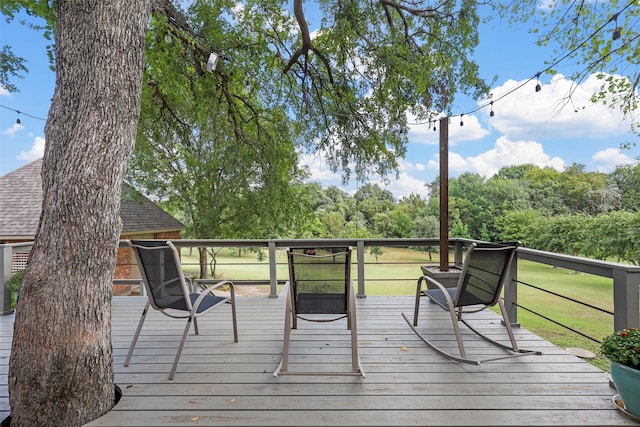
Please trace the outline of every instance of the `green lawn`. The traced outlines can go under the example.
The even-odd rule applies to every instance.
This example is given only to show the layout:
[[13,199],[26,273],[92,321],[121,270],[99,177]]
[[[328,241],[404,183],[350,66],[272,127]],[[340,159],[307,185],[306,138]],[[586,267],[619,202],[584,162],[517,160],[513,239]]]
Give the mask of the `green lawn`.
[[[433,259],[429,261],[428,254],[404,248],[384,248],[384,252],[377,260],[371,255],[365,254],[366,290],[367,295],[414,295],[416,282],[420,274],[419,263],[439,263],[438,254],[433,254]],[[518,261],[519,281],[531,284],[612,311],[613,307],[611,279],[566,270],[526,261]],[[613,331],[613,316],[598,312],[592,309],[521,284],[517,287],[519,304],[586,334],[599,340]],[[269,278],[269,267],[268,260],[259,261],[256,252],[240,252],[236,249],[222,249],[217,256],[216,277],[234,280],[253,280]],[[519,308],[518,319],[522,326],[561,347],[581,347],[598,354],[599,344]],[[190,256],[187,248],[181,253],[186,273],[195,276],[199,270],[197,255]],[[285,251],[278,251],[278,279],[285,280],[288,276]],[[608,361],[598,356],[593,363],[603,369],[608,369]],[[357,278],[355,263],[352,271],[354,282]],[[419,264],[401,264],[415,261]]]
[[[555,268],[546,265],[522,261],[518,262],[519,280],[584,302],[613,312],[613,285],[611,279],[575,272],[570,270]],[[526,286],[519,285],[518,290],[519,304],[566,325],[599,340],[613,332],[613,316],[580,305]],[[517,315],[522,326],[561,347],[581,347],[591,351],[597,355],[594,364],[603,369],[608,369],[608,361],[597,354],[599,344],[583,337],[520,308]]]

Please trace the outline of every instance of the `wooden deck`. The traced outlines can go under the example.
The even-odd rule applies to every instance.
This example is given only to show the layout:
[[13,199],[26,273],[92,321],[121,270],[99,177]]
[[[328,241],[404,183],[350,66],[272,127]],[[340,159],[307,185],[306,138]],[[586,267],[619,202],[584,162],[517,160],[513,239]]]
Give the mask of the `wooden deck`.
[[[334,376],[271,376],[280,359],[285,298],[271,299],[259,296],[242,296],[238,299],[239,343],[233,344],[229,309],[219,309],[200,320],[201,336],[189,336],[174,381],[167,378],[184,324],[155,312],[149,314],[130,367],[123,367],[123,362],[144,302],[141,297],[115,297],[113,307],[113,341],[117,384],[122,388],[123,398],[112,411],[93,422],[89,426],[408,426],[454,425],[459,426],[583,426],[587,425],[610,426],[637,425],[617,410],[611,400],[614,390],[609,386],[607,374],[521,328],[516,332],[522,347],[541,349],[545,354],[492,362],[478,366],[453,363],[434,353],[415,336],[400,314],[412,312],[412,297],[371,297],[357,300],[360,351],[367,378]],[[290,368],[337,370],[350,368],[349,336],[344,321],[318,324],[301,321],[293,335]],[[0,318],[0,421],[8,415],[7,369],[13,319],[12,315]],[[432,304],[424,303],[421,327],[432,324],[434,333],[440,333],[444,344],[455,346],[455,340],[447,331],[447,314]],[[483,328],[504,332],[496,315],[487,311],[480,323]],[[487,354],[495,351],[480,340],[473,339],[471,354]]]

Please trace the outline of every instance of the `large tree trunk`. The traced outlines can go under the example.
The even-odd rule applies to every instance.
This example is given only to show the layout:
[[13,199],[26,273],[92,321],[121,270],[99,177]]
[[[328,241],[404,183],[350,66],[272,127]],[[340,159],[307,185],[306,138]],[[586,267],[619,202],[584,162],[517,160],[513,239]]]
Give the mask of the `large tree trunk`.
[[121,225],[119,213],[121,184],[133,146],[139,113],[145,32],[149,11],[149,1],[68,0],[55,2],[58,15],[56,27],[56,87],[45,131],[46,143],[42,174],[44,197],[40,222],[24,279],[16,315],[9,372],[9,385],[12,426],[78,426],[97,418],[112,408],[114,401],[114,381],[111,339],[111,310],[112,280]]

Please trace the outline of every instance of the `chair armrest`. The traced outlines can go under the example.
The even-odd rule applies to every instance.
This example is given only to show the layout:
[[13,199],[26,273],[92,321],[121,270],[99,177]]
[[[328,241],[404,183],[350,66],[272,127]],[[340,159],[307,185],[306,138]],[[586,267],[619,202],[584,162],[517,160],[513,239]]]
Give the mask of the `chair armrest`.
[[[421,282],[425,280],[431,283],[436,286],[439,291],[441,291],[447,303],[449,310],[454,310],[455,306],[453,301],[446,287],[431,277],[427,276],[422,276],[418,282],[421,287]],[[429,297],[429,294],[425,292],[426,296],[433,300],[433,299]],[[442,305],[436,301],[434,301],[437,305]]]
[[194,304],[194,307],[198,307],[201,301],[209,294],[216,296],[213,291],[219,287],[225,285],[229,285],[230,292],[230,296],[225,298],[229,301],[235,306],[235,287],[232,281],[227,280],[217,281],[213,279],[194,279],[194,286],[202,286],[197,282],[215,282],[210,286],[206,286],[206,285],[202,288],[202,292],[197,292],[200,294]]
[[194,290],[195,293],[199,285],[202,291],[209,291],[217,288],[226,284],[232,288],[234,287],[234,283],[228,280],[210,279],[193,279]]

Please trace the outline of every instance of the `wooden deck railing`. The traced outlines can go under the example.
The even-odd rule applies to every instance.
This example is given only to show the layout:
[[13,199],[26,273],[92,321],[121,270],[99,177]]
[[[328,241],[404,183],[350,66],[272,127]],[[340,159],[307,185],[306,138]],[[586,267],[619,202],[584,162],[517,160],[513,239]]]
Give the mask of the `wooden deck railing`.
[[[518,323],[518,273],[517,260],[525,260],[613,279],[614,330],[619,330],[625,328],[640,327],[640,267],[629,265],[553,253],[525,248],[519,248],[504,291],[505,304],[508,308],[510,320],[514,323]],[[270,287],[269,297],[276,298],[278,294],[278,283],[282,283],[284,278],[277,278],[277,250],[292,246],[309,246],[316,247],[351,246],[356,250],[357,275],[357,297],[366,297],[366,280],[376,280],[377,278],[367,276],[367,265],[364,261],[366,250],[371,247],[439,247],[438,239],[370,239],[308,239],[304,240],[282,239],[222,240],[172,240],[177,247],[247,248],[268,250],[269,274],[265,279],[248,281],[238,280],[239,284],[263,284]],[[10,314],[10,296],[5,284],[11,275],[12,253],[29,252],[32,243],[0,244],[0,314]],[[453,262],[461,265],[466,247],[473,241],[468,239],[451,239],[449,243],[453,253]],[[118,280],[117,283],[136,283],[136,280]],[[416,272],[420,264],[426,263],[412,261],[405,264],[416,264]],[[377,266],[385,264],[381,261]],[[394,280],[409,280],[400,278]]]

